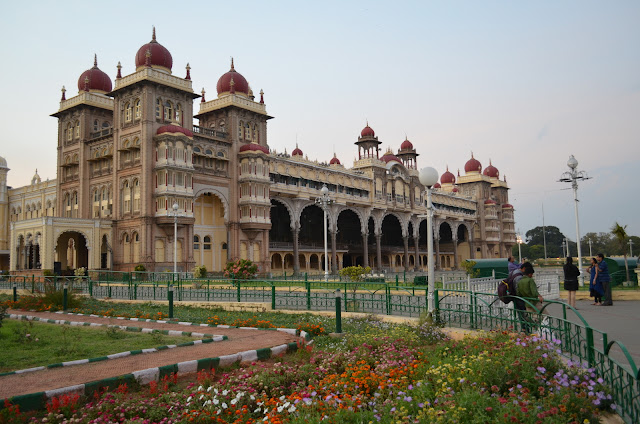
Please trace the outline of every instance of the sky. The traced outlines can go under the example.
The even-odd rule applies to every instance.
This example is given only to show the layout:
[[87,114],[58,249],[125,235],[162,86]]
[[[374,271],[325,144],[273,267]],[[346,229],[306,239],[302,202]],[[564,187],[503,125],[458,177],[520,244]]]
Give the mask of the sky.
[[358,152],[354,143],[367,121],[386,148],[397,150],[406,136],[418,151],[418,167],[434,166],[441,175],[448,167],[455,174],[473,154],[486,167],[490,160],[508,180],[518,230],[523,233],[536,226],[544,224],[556,226],[571,239],[577,238],[573,196],[569,184],[558,182],[573,154],[590,179],[578,184],[580,232],[605,232],[617,221],[632,235],[640,235],[638,179],[640,156],[640,5],[639,1],[393,1],[327,1],[159,2],[132,2],[117,8],[93,1],[6,3],[0,17],[1,91],[0,111],[4,119],[0,155],[8,159],[10,186],[28,185],[36,168],[43,180],[56,178],[57,120],[49,115],[57,111],[63,84],[67,89],[67,99],[77,94],[78,75],[92,66],[95,52],[99,67],[115,79],[117,62],[121,61],[123,76],[133,72],[136,50],[151,39],[152,26],[156,26],[157,40],[173,54],[173,74],[184,77],[189,62],[195,91],[207,90],[207,99],[214,98],[217,79],[229,69],[231,57],[256,94],[263,88],[268,113],[275,118],[268,123],[269,148],[291,153],[297,143],[310,160],[329,161],[334,153],[349,168]]

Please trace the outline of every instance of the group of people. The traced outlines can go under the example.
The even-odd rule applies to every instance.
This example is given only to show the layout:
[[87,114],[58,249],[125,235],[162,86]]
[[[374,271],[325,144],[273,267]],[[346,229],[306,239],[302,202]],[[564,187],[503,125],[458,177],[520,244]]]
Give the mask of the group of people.
[[[598,253],[596,257],[591,259],[591,263],[587,270],[587,274],[590,276],[589,283],[590,296],[594,298],[592,305],[601,306],[612,306],[612,300],[611,287],[610,283],[611,279],[609,273],[607,264],[602,253]],[[564,274],[564,288],[568,293],[568,302],[571,307],[576,308],[576,292],[578,289],[578,278],[580,275],[580,271],[575,264],[574,266],[572,257],[567,257],[566,262],[563,268]]]

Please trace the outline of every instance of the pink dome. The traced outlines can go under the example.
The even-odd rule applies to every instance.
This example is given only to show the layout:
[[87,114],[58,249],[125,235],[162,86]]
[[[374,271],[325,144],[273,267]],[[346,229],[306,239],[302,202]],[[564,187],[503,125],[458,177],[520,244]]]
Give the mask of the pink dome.
[[147,64],[147,54],[150,53],[149,64],[153,67],[159,67],[164,68],[170,72],[172,68],[173,62],[170,52],[163,46],[156,41],[155,27],[153,27],[152,40],[148,43],[140,47],[136,54],[135,59],[136,70],[145,67]]
[[495,205],[496,203],[495,201],[491,199],[488,199],[484,201],[484,204],[487,205]]
[[469,161],[467,161],[464,167],[466,173],[476,172],[480,173],[482,169],[482,166],[480,162],[473,157],[473,152]]
[[492,178],[499,178],[499,170],[491,164],[491,162],[490,160],[490,165],[487,167],[485,169],[483,173],[486,176],[488,176]]
[[187,136],[188,137],[193,137],[193,132],[185,128],[175,125],[165,125],[158,128],[158,129],[156,133],[158,135],[166,133],[179,134],[183,134]]
[[380,158],[380,160],[384,161],[386,163],[393,161],[395,161],[399,163],[402,163],[400,159],[396,156],[389,150],[388,150],[385,155]]
[[94,66],[81,74],[78,80],[78,88],[79,92],[85,91],[94,92],[105,94],[112,90],[112,83],[110,77],[104,72],[97,67],[97,54],[94,58]]
[[433,186],[432,188],[437,189],[441,188],[441,187],[440,183],[436,182]]
[[269,149],[265,146],[260,145],[256,143],[248,143],[243,145],[239,148],[239,152],[252,151],[259,151],[264,153],[269,154]]
[[443,184],[455,184],[456,179],[453,173],[450,172],[447,167],[446,171],[442,175],[440,181]]
[[339,159],[337,158],[335,154],[334,153],[334,157],[329,161],[330,165],[340,165],[341,163]]
[[293,156],[303,156],[303,153],[301,149],[299,149],[297,144],[296,143],[296,148],[293,150],[292,155]]
[[361,132],[361,137],[374,137],[375,135],[375,133],[373,129],[367,124],[363,130]]
[[505,209],[513,209],[513,206],[511,204],[507,203],[506,203],[502,205],[502,208]]
[[452,191],[452,192],[457,193],[459,192],[458,188],[456,187],[454,187]]
[[234,65],[233,58],[231,62],[231,67],[229,71],[220,77],[217,83],[217,91],[219,95],[227,92],[231,92],[231,82],[233,79],[233,90],[237,93],[243,93],[249,95],[250,88],[248,83],[246,79],[239,73],[235,71]]

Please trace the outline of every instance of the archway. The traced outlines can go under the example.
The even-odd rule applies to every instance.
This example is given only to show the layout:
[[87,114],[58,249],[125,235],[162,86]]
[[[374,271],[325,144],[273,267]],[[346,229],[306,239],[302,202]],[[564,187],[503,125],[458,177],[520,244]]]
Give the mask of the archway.
[[61,271],[65,271],[69,272],[78,268],[88,268],[88,252],[87,241],[85,237],[82,233],[74,231],[66,231],[59,236],[56,245],[56,250],[57,262],[59,262]]
[[458,263],[461,263],[466,260],[471,259],[471,252],[469,238],[469,232],[466,225],[460,224],[457,231],[458,255]]
[[101,269],[105,269],[109,268],[108,261],[108,246],[107,235],[103,235],[100,250],[100,267]]
[[[194,205],[194,234],[202,238],[202,246],[198,245],[199,249],[195,251],[193,256],[196,265],[204,265],[208,271],[222,271],[226,265],[227,259],[227,252],[215,247],[228,243],[227,234],[227,229],[225,219],[225,206],[222,199],[217,193],[211,192],[205,192],[196,198]],[[182,258],[189,258],[189,249],[194,247],[192,243],[187,243],[187,251],[181,252]]]
[[279,253],[275,253],[272,255],[271,264],[271,269],[274,270],[282,270],[283,266],[282,259],[281,255]]
[[396,254],[400,252],[404,252],[404,244],[402,236],[402,228],[399,220],[395,215],[387,214],[382,221],[382,240],[381,240],[383,255],[383,267],[394,266],[394,271],[398,271],[402,266],[402,258],[399,262],[397,257],[395,259],[395,264],[391,263],[385,263],[384,257],[386,252],[389,254]]
[[449,223],[445,222],[442,222],[439,227],[439,238],[438,242],[439,246],[439,251],[442,255],[440,263],[440,268],[444,267],[451,268],[450,262],[447,262],[443,255],[453,254],[454,250],[452,229]]
[[324,232],[323,225],[324,213],[321,208],[315,205],[309,205],[303,209],[300,218],[300,230],[299,241],[300,245],[313,245],[322,246],[324,243]]
[[291,229],[291,220],[289,212],[283,203],[275,199],[271,199],[271,207],[270,212],[271,224],[271,228],[269,232],[269,241],[276,243],[278,242],[283,243],[293,243],[293,235]]

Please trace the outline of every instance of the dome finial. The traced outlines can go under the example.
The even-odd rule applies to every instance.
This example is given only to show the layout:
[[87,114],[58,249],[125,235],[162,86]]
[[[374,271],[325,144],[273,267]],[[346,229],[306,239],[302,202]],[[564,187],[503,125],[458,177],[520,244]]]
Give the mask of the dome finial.
[[234,64],[234,59],[235,58],[231,57],[231,66],[230,71],[235,71]]
[[203,86],[201,93],[202,94],[202,98],[201,103],[205,103],[205,93],[206,93],[204,88]]
[[63,84],[61,91],[62,92],[61,101],[66,100],[66,89],[64,85]]
[[187,63],[186,67],[186,71],[187,71],[185,79],[188,80],[192,79],[191,78],[190,74],[190,70],[191,68],[189,63]]
[[122,78],[121,71],[122,66],[120,61],[119,60],[117,67],[117,75],[116,77],[117,79],[121,79]]
[[155,26],[153,26],[152,33],[152,38],[151,42],[156,42],[156,31]]
[[94,67],[97,68],[97,55],[98,54],[94,53]]
[[474,156],[473,151],[471,151],[471,157],[473,160]]
[[264,104],[264,97],[263,99],[264,93],[262,89],[260,91],[260,103],[263,104]]

